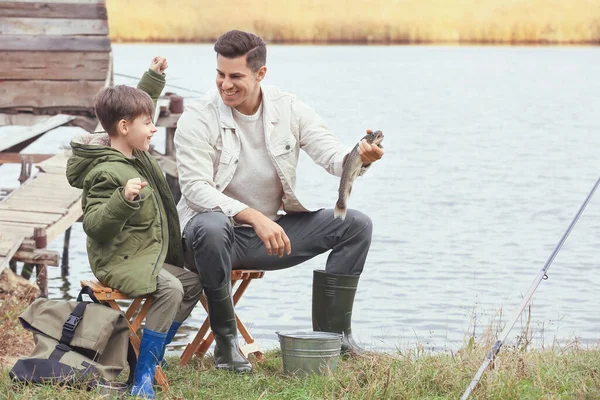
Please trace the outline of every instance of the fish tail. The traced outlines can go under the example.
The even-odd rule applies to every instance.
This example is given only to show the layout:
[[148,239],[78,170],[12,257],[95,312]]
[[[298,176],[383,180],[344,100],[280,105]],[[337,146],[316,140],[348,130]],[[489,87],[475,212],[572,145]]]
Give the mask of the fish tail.
[[344,205],[340,207],[340,205],[336,203],[336,205],[334,209],[334,219],[337,218],[341,219],[343,221],[345,220],[347,209],[345,205]]

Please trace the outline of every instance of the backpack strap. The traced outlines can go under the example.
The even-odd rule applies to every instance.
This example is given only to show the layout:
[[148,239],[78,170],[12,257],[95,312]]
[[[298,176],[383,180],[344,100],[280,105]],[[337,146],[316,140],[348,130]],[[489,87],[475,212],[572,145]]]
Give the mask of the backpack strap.
[[89,296],[90,298],[94,303],[101,304],[94,294],[91,288],[87,286],[84,286],[80,291],[77,297],[76,301],[80,302],[84,301],[82,297],[84,294]]
[[133,347],[131,343],[131,341],[130,340],[128,344],[127,361],[129,365],[129,375],[127,381],[126,380],[127,385],[131,385],[132,384],[134,379],[134,375],[137,363],[137,357]]
[[48,358],[58,361],[61,359],[64,354],[72,350],[70,346],[75,334],[75,331],[82,317],[86,307],[91,302],[80,302],[71,313],[63,325],[61,338],[53,351]]
[[50,354],[49,359],[57,361],[61,361],[60,360],[64,354],[72,350],[72,348],[64,344],[60,343],[58,343],[52,353]]
[[70,346],[75,334],[75,331],[81,320],[83,316],[85,309],[90,302],[79,302],[73,311],[69,316],[63,325],[61,338],[60,338],[59,342],[68,346]]

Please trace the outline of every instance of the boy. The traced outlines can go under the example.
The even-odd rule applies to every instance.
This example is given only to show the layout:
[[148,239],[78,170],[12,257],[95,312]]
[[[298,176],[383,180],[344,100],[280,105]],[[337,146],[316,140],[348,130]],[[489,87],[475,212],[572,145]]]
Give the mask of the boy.
[[153,300],[147,315],[131,391],[133,395],[155,398],[152,385],[157,364],[163,359],[166,344],[170,343],[180,325],[189,315],[199,299],[202,289],[198,275],[184,269],[180,228],[174,200],[160,167],[147,151],[152,137],[157,130],[153,123],[154,108],[165,83],[164,71],[168,66],[165,58],[155,57],[138,85],[142,90],[122,85],[102,89],[95,97],[95,112],[106,134],[86,134],[71,141],[73,153],[68,162],[66,175],[71,185],[82,189],[83,227],[87,235],[87,252],[92,271],[100,282],[133,297],[151,294]]

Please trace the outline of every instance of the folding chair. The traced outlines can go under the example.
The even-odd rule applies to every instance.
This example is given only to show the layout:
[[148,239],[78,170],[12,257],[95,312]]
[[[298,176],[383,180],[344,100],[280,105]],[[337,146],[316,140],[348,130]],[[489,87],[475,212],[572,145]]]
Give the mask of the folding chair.
[[[137,332],[145,318],[152,301],[152,299],[149,295],[135,298],[130,297],[116,290],[106,286],[97,281],[85,280],[81,280],[81,287],[89,287],[93,292],[98,301],[108,304],[112,308],[118,311],[122,311],[116,300],[133,300],[125,312],[126,319],[128,322],[130,333],[130,341],[134,349],[137,357],[139,355],[139,351],[141,340]],[[163,391],[169,391],[169,384],[165,374],[159,364],[156,369],[155,378],[156,382],[162,387]]]
[[[192,342],[188,344],[181,356],[180,361],[180,365],[186,365],[194,354],[198,357],[203,357],[210,347],[214,340],[214,336],[210,327],[208,314],[202,325]],[[233,301],[235,307],[252,280],[263,278],[265,271],[257,270],[233,270],[231,276],[232,291],[238,281],[240,283],[233,296]],[[236,311],[236,321],[238,330],[244,339],[246,344],[239,347],[240,349],[247,358],[249,354],[254,354],[258,361],[262,360],[263,354],[244,324],[238,316]],[[203,292],[200,301],[207,313],[208,311],[205,294]]]

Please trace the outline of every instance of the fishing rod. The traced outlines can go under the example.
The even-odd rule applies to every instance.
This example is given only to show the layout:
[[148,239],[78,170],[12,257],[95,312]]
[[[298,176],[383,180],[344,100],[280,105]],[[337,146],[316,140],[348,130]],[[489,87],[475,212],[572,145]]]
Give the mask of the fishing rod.
[[481,377],[500,350],[510,331],[527,305],[541,281],[548,278],[546,273],[554,259],[589,202],[600,183],[600,177],[590,192],[571,223],[547,261],[543,268],[539,272],[522,301],[518,309],[515,313],[511,324],[506,326],[500,336],[501,338],[495,342],[482,364],[461,398],[461,400],[466,400],[472,391],[477,385]]
[[[166,83],[165,86],[172,87],[172,88],[184,90],[200,94],[205,94],[205,92],[197,91],[199,90],[190,89],[183,87],[177,86],[170,84]],[[140,77],[117,73],[114,73],[114,75],[132,79],[140,80]]]

